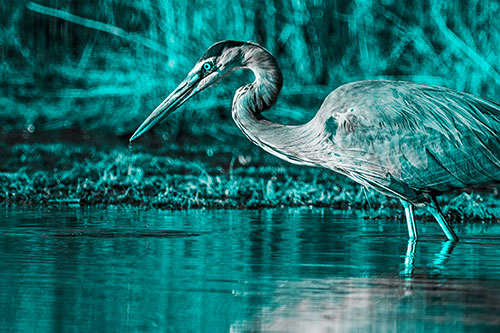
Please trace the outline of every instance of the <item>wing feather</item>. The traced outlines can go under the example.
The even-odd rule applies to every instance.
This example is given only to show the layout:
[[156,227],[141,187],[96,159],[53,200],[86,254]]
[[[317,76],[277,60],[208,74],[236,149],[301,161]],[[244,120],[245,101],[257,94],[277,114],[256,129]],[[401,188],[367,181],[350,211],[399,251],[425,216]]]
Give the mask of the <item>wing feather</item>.
[[419,192],[445,192],[453,189],[484,185],[500,181],[500,105],[492,101],[450,89],[407,82],[381,81],[361,81],[342,86],[335,90],[325,101],[317,116],[318,120],[327,123],[331,117],[337,124],[332,132],[330,125],[331,138],[337,151],[341,152],[342,167],[349,173],[361,178],[381,190],[389,188],[402,196],[415,195],[411,190]]

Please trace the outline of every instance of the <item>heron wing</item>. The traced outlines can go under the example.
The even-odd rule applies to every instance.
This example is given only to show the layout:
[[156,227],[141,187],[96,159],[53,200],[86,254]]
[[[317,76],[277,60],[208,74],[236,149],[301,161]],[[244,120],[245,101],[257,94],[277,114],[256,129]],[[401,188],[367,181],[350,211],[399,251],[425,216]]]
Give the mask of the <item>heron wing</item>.
[[382,81],[362,81],[342,86],[334,91],[325,101],[318,115],[326,125],[325,130],[330,132],[336,150],[341,156],[341,161],[336,160],[353,179],[362,182],[390,195],[396,195],[417,201],[422,192],[444,192],[454,189],[488,184],[500,181],[500,104],[471,95],[444,88],[406,82]]

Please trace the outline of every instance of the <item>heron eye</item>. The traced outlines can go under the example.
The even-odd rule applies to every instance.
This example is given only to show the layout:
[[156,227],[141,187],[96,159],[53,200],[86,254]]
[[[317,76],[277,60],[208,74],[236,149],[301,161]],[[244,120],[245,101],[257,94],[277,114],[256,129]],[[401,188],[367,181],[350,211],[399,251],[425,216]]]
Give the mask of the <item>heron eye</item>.
[[204,71],[208,71],[212,69],[213,65],[211,62],[207,62],[203,64],[203,67]]

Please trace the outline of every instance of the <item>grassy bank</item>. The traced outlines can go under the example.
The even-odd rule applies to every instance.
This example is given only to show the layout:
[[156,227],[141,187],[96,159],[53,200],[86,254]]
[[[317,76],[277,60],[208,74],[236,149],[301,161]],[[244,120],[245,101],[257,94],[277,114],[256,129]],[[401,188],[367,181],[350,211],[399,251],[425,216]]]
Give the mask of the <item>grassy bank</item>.
[[[338,209],[372,209],[374,217],[388,214],[384,208],[399,208],[399,202],[373,191],[367,190],[351,182],[344,177],[323,169],[295,166],[282,161],[253,146],[242,137],[228,145],[224,142],[207,140],[203,142],[198,138],[183,138],[179,141],[171,141],[153,136],[146,142],[130,149],[126,146],[126,138],[106,139],[102,137],[96,141],[96,135],[88,133],[82,142],[68,140],[57,143],[52,140],[28,136],[23,142],[0,145],[2,164],[0,175],[0,203],[11,205],[112,205],[150,208],[171,209],[205,208],[212,209],[253,209],[267,207],[292,207],[301,206],[330,207]],[[491,211],[497,209],[498,193],[493,188],[485,192],[442,197],[447,204],[445,211],[452,220],[473,219],[496,221]]]
[[[0,200],[10,203],[27,204],[41,204],[77,201],[81,204],[124,204],[174,209],[195,207],[236,208],[277,206],[332,205],[343,208],[350,197],[358,206],[366,200],[355,199],[357,189],[351,184],[342,187],[338,186],[338,176],[318,169],[289,166],[245,144],[235,147],[218,144],[204,146],[187,142],[177,144],[165,142],[164,146],[157,148],[139,146],[129,149],[123,144],[115,147],[102,147],[68,143],[14,144],[10,156],[3,164],[4,169],[0,176],[1,189]],[[4,148],[7,155],[9,151]]]

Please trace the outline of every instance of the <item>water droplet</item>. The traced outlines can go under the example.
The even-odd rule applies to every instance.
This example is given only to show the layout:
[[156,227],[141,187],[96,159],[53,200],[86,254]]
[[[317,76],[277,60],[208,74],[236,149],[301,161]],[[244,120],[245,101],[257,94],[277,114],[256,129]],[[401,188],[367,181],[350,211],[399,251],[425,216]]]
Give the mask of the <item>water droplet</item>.
[[132,149],[132,146],[133,148],[132,142],[129,142],[128,148],[131,149]]

